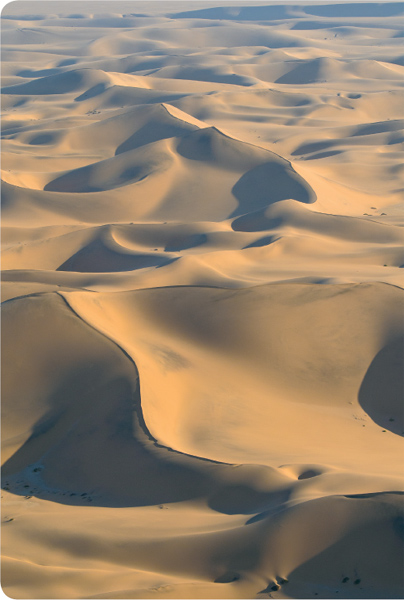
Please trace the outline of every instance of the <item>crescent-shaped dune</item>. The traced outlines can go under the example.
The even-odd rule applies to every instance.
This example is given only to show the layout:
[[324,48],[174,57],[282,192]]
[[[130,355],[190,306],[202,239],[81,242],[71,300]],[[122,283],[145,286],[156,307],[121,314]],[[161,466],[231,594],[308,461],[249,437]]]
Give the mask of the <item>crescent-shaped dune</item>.
[[10,598],[403,598],[404,285],[402,3],[320,3],[204,2],[89,1],[49,2],[35,0],[9,3],[2,12],[2,587]]

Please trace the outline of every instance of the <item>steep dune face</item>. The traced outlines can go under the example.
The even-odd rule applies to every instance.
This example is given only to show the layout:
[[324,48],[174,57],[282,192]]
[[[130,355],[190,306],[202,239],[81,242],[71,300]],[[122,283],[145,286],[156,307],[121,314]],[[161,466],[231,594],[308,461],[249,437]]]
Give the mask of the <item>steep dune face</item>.
[[[152,435],[166,445],[188,453],[234,463],[249,455],[251,462],[268,462],[273,454],[280,461],[281,450],[287,443],[288,452],[309,463],[317,461],[315,448],[321,446],[327,436],[327,446],[320,450],[324,461],[328,453],[334,455],[340,442],[327,413],[350,419],[359,411],[361,415],[352,434],[355,439],[365,434],[362,425],[373,426],[366,412],[366,406],[377,405],[384,427],[392,424],[401,434],[403,422],[397,393],[388,403],[383,400],[382,386],[369,398],[362,383],[369,367],[376,372],[375,357],[389,349],[396,362],[400,360],[399,345],[402,341],[401,318],[404,307],[401,291],[385,286],[322,286],[317,290],[310,285],[282,284],[229,292],[204,288],[172,288],[115,295],[104,301],[102,297],[86,306],[84,296],[74,294],[67,296],[67,301],[87,321],[117,341],[133,358],[144,374],[141,384],[143,411]],[[320,435],[313,429],[313,413],[320,409],[324,420]],[[347,426],[345,433],[345,448],[355,443]],[[248,402],[252,389],[254,394],[254,406]],[[357,402],[360,385],[362,406]],[[110,327],[103,320],[108,314]],[[366,326],[369,321],[375,326],[371,329]]]
[[401,3],[245,5],[196,2],[191,9],[175,2],[34,2],[10,3],[3,11],[2,166],[2,412],[3,590],[13,598],[394,598],[403,597],[403,458],[404,336],[402,170],[403,115]]

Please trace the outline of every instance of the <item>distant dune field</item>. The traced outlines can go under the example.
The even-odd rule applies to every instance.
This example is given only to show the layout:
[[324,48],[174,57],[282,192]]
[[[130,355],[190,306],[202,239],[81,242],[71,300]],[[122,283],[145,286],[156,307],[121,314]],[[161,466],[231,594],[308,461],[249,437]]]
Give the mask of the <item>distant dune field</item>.
[[403,192],[404,92],[403,3],[143,2],[17,1],[6,5],[2,18],[2,587],[7,596],[20,599],[149,598],[402,598],[404,594],[404,449],[404,229]]

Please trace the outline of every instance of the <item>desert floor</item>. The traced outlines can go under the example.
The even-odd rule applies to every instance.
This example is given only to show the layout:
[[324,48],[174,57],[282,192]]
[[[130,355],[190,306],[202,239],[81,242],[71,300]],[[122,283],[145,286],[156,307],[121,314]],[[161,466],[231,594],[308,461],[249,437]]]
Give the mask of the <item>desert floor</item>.
[[2,180],[2,365],[2,588],[10,598],[403,598],[403,386],[404,274],[403,148],[404,84],[402,3],[288,4],[173,2],[19,2],[7,4],[2,17]]

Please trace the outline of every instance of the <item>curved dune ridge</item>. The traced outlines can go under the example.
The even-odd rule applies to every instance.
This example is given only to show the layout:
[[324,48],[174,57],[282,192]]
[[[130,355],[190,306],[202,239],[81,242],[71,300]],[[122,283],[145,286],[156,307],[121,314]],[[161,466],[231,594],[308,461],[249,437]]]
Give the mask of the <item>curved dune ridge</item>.
[[9,3],[2,13],[2,303],[2,587],[11,598],[403,598],[403,562],[404,308],[403,283],[403,97],[402,6],[399,2],[327,4],[193,3],[192,7],[181,2],[30,2]]

